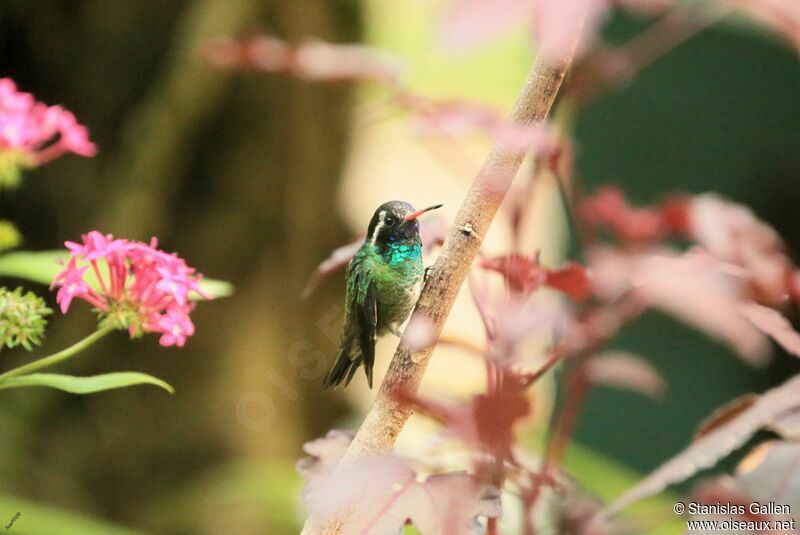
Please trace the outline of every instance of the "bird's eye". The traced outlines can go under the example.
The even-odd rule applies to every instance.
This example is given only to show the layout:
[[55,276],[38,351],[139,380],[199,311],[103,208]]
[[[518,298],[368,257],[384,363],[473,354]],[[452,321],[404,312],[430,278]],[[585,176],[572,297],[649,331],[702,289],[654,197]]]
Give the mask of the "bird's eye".
[[384,223],[389,226],[391,226],[395,224],[395,218],[391,216],[387,216],[384,220]]

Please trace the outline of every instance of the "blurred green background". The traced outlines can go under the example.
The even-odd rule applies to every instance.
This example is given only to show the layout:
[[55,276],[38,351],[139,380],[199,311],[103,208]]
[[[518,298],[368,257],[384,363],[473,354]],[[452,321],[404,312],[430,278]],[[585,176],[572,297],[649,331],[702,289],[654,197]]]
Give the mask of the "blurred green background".
[[[131,342],[121,335],[106,340],[69,366],[79,373],[134,369],[160,376],[177,388],[174,397],[145,387],[81,397],[41,390],[10,391],[0,396],[0,525],[21,511],[12,533],[293,533],[299,529],[300,483],[293,469],[303,443],[342,421],[359,422],[343,396],[320,393],[316,376],[334,350],[342,287],[338,276],[308,303],[298,299],[308,275],[326,254],[361,229],[348,226],[338,206],[349,206],[340,194],[352,129],[354,107],[365,95],[346,84],[325,85],[258,73],[220,73],[202,62],[196,53],[207,37],[265,31],[293,42],[309,35],[336,42],[366,41],[386,48],[407,60],[410,87],[434,96],[479,98],[504,107],[513,99],[533,57],[524,27],[517,29],[474,56],[453,58],[436,51],[435,21],[443,2],[397,5],[381,0],[149,0],[9,0],[0,4],[0,73],[48,103],[64,103],[89,129],[101,152],[96,159],[69,157],[28,173],[20,190],[0,192],[0,217],[18,222],[28,249],[50,249],[93,228],[138,240],[157,235],[163,247],[176,251],[210,277],[234,282],[234,297],[197,307],[197,332],[183,350],[162,349],[154,336]],[[778,41],[739,25],[712,28],[681,46],[625,86],[602,95],[577,117],[578,169],[588,191],[606,182],[621,185],[635,202],[650,202],[671,191],[718,191],[747,204],[778,229],[793,250],[800,250],[800,66],[796,54]],[[616,345],[648,357],[670,383],[669,395],[659,403],[616,390],[594,390],[577,432],[580,443],[610,462],[580,459],[591,489],[613,495],[617,464],[643,474],[686,445],[697,423],[715,407],[744,391],[761,391],[799,369],[795,360],[779,353],[768,370],[749,369],[723,347],[667,318],[652,314],[625,331]],[[54,319],[43,351],[61,347],[93,329],[93,317],[87,312]],[[642,21],[617,14],[605,30],[610,41],[621,41],[642,27]],[[1,354],[0,370],[27,359],[27,354]]]

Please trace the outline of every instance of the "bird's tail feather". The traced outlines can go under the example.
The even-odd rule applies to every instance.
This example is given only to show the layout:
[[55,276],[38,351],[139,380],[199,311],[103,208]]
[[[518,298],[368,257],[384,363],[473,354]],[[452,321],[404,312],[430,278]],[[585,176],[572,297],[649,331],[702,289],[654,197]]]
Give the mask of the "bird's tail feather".
[[[358,341],[358,335],[349,335],[341,342],[338,356],[331,367],[327,375],[323,381],[323,388],[336,387],[342,384],[345,388],[350,382],[358,369],[363,364],[364,360]],[[372,371],[370,366],[366,370],[369,387],[372,388]]]

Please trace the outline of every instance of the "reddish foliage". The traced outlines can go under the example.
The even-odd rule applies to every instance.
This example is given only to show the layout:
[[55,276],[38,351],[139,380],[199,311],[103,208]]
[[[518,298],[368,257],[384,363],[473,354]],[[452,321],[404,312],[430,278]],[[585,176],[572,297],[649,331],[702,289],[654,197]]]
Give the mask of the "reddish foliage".
[[680,236],[689,234],[691,227],[691,202],[690,198],[682,195],[675,195],[662,202],[660,206],[660,210],[664,223],[666,227],[672,235]]
[[449,404],[421,398],[416,394],[400,391],[395,393],[398,400],[426,414],[443,424],[451,432],[465,442],[481,450],[501,458],[512,459],[511,447],[514,441],[513,432],[514,425],[530,413],[530,403],[522,390],[501,390],[493,395],[481,394],[462,404]]
[[518,293],[529,293],[537,289],[546,281],[546,275],[545,270],[540,266],[538,255],[533,257],[519,254],[509,254],[511,255],[483,259],[480,264],[482,268],[502,274],[509,288]]
[[545,285],[551,287],[564,293],[577,302],[581,302],[588,298],[591,292],[591,277],[585,268],[579,264],[571,262],[558,269],[549,269],[541,266],[538,255],[532,256],[517,254],[512,254],[504,256],[488,258],[481,261],[481,267],[502,274],[508,285],[515,293],[530,293]]
[[670,238],[678,237],[693,240],[721,261],[744,268],[753,300],[771,306],[781,305],[788,297],[799,303],[798,270],[787,256],[785,244],[775,230],[757,217],[746,207],[713,194],[703,194],[695,196],[673,195],[656,207],[634,208],[629,205],[620,189],[606,186],[580,202],[577,211],[587,238],[594,239],[598,231],[608,231],[626,245],[651,245]]
[[757,400],[758,396],[754,394],[745,394],[730,401],[721,407],[716,409],[700,423],[695,433],[695,441],[709,434],[722,426],[726,425],[746,411],[750,409]]
[[724,476],[719,478],[703,482],[694,489],[694,498],[698,503],[707,504],[714,504],[719,503],[739,506],[743,506],[745,513],[744,515],[732,515],[732,517],[741,520],[763,520],[767,518],[762,515],[751,515],[749,512],[749,505],[754,501],[752,497],[743,492],[737,486],[736,482],[728,476]]
[[585,267],[575,262],[570,262],[563,267],[555,270],[547,270],[545,284],[566,294],[576,302],[583,302],[588,298],[592,290],[591,276]]
[[783,241],[774,229],[759,218],[748,208],[713,194],[702,194],[691,199],[689,237],[697,242],[722,261],[742,267],[749,272],[748,276],[749,284],[755,300],[764,304],[774,306],[782,304],[791,292],[787,285],[790,276],[796,269],[786,255]]
[[353,513],[341,530],[345,534],[369,534],[376,535],[399,532],[408,523],[412,523],[421,533],[464,533],[478,516],[494,518],[501,514],[498,490],[482,482],[474,476],[461,472],[431,475],[422,482],[406,461],[394,456],[368,459],[339,467],[353,434],[333,429],[327,436],[305,444],[304,449],[310,456],[298,461],[298,470],[306,481],[304,500],[313,511],[323,514],[353,508]]
[[513,428],[517,421],[522,419],[530,413],[530,404],[523,392],[515,392],[501,391],[494,395],[479,395],[474,397],[472,403],[472,415],[478,441],[490,451],[502,457],[510,458],[513,441]]
[[241,39],[222,36],[209,40],[202,50],[203,57],[212,64],[220,68],[231,69],[245,69],[275,73],[289,74],[303,79],[326,81],[342,81],[365,80],[381,82],[393,85],[397,82],[401,69],[399,62],[385,54],[362,45],[348,44],[332,44],[317,40],[307,40],[297,44],[289,44],[270,35],[260,35]]
[[594,196],[583,199],[578,206],[577,213],[589,236],[593,236],[595,230],[605,230],[610,231],[624,243],[658,242],[666,238],[668,229],[665,219],[658,211],[651,209],[634,209],[627,202],[622,191],[616,187],[604,187],[597,191]]
[[739,8],[755,20],[764,24],[789,41],[795,47],[800,49],[800,6],[797,2],[781,0],[728,0],[729,3]]
[[423,133],[442,134],[462,134],[476,131],[485,133],[512,150],[549,154],[554,153],[561,143],[557,135],[549,125],[516,125],[508,124],[497,109],[478,103],[462,100],[453,100],[437,101],[404,90],[395,96],[394,103],[408,110],[413,114],[414,126]]
[[740,313],[756,327],[769,336],[788,352],[796,356],[800,356],[800,335],[794,329],[788,319],[775,310],[752,302],[741,304],[739,308]]
[[796,376],[781,385],[762,394],[752,403],[736,413],[733,418],[713,429],[635,485],[601,512],[601,517],[607,517],[640,500],[658,493],[669,485],[685,480],[700,471],[713,465],[746,442],[757,431],[775,421],[776,417],[797,408],[800,403],[797,394],[800,383],[800,376]]
[[309,279],[303,291],[302,296],[305,299],[315,292],[319,285],[333,273],[343,269],[347,265],[363,243],[363,238],[360,238],[348,244],[342,246],[334,250],[328,258],[321,262]]
[[765,338],[750,322],[743,318],[738,308],[747,298],[744,276],[746,271],[722,262],[707,253],[697,250],[678,256],[672,251],[664,249],[635,252],[627,252],[605,247],[595,247],[590,250],[589,256],[598,294],[607,299],[626,294],[646,306],[658,309],[726,343],[748,362],[755,365],[765,364],[769,353],[769,346]]
[[656,398],[662,396],[666,389],[666,384],[657,371],[645,360],[641,357],[621,352],[609,352],[594,357],[585,364],[585,371],[589,380],[592,384],[623,388],[638,392],[647,396]]

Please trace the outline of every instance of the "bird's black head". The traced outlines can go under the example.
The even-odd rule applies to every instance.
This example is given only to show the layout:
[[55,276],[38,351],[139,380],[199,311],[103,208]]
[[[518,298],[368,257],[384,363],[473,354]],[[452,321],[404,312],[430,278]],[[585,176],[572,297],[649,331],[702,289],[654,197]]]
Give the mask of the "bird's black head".
[[419,240],[419,226],[418,217],[426,212],[440,207],[442,205],[436,205],[420,210],[415,210],[413,206],[403,201],[390,201],[378,206],[370,222],[367,233],[367,241],[382,248],[390,241],[400,241],[413,242]]

